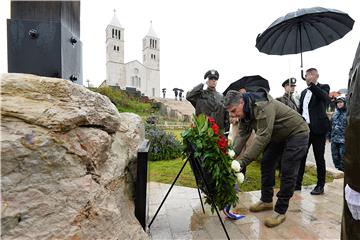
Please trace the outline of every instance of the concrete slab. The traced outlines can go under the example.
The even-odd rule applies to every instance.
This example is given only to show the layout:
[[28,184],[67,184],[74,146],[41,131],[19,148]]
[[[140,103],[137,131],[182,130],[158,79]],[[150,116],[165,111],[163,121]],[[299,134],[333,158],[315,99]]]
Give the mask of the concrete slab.
[[[231,239],[340,239],[340,230],[343,199],[342,200],[343,186],[343,179],[337,179],[331,183],[327,183],[325,187],[325,194],[318,196],[311,195],[310,192],[314,186],[310,186],[304,187],[302,191],[296,191],[291,199],[286,221],[278,227],[272,228],[267,228],[263,223],[265,218],[271,215],[272,211],[254,213],[247,211],[250,204],[258,200],[261,191],[247,192],[238,193],[240,201],[233,211],[246,215],[246,217],[237,221],[232,221],[225,218],[224,214],[220,212],[221,217],[229,234]],[[150,237],[154,240],[161,239],[227,239],[216,214],[211,213],[209,205],[205,205],[205,215],[202,211],[197,189],[175,186],[174,187],[164,204],[162,209],[149,230]],[[167,184],[154,183],[150,183],[150,193],[157,193],[149,195],[151,204],[149,211],[151,220],[155,212],[170,186]]]

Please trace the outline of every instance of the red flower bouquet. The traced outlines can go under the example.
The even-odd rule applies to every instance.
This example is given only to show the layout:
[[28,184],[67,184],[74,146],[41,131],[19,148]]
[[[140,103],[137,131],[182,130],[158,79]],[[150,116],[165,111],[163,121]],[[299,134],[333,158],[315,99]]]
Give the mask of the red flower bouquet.
[[[228,144],[226,139],[220,131],[218,126],[213,118],[200,114],[198,117],[194,116],[192,127],[182,133],[183,140],[185,148],[190,142],[195,147],[194,157],[201,159],[201,164],[212,183],[213,188],[211,194],[216,206],[221,209],[225,208],[227,206],[235,206],[238,201],[238,197],[234,186],[236,183],[237,179],[235,174],[231,167],[232,160],[228,154]],[[210,203],[207,195],[206,197],[206,203]],[[215,207],[211,206],[212,213]],[[184,153],[188,152],[184,149]]]

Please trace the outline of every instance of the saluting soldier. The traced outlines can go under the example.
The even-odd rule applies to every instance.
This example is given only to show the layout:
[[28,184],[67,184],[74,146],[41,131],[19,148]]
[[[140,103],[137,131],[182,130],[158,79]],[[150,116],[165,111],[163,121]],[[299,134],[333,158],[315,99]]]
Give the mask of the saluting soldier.
[[298,107],[296,102],[293,96],[294,90],[295,92],[296,82],[296,78],[289,78],[282,83],[282,87],[284,88],[285,92],[283,96],[277,98],[275,99],[281,102],[298,112]]
[[219,127],[219,128],[224,130],[225,132],[228,131],[229,127],[228,112],[227,114],[226,110],[223,105],[223,95],[216,91],[217,82],[219,78],[219,73],[215,70],[210,70],[205,73],[204,78],[207,86],[204,90],[204,82],[196,86],[190,91],[186,95],[186,99],[194,106],[195,110],[195,114],[198,115],[203,113],[207,116],[214,118],[215,121]]

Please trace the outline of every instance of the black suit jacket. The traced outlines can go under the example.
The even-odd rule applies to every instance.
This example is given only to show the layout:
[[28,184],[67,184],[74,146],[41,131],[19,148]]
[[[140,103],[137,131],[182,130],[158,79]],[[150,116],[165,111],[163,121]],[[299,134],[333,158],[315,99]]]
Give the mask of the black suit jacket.
[[318,135],[326,134],[329,128],[329,119],[326,113],[326,108],[330,100],[328,95],[330,90],[329,84],[323,84],[317,83],[319,84],[312,84],[306,89],[301,92],[299,112],[302,116],[303,110],[303,106],[304,98],[308,89],[313,93],[308,106],[310,119],[310,123],[309,127],[311,132]]

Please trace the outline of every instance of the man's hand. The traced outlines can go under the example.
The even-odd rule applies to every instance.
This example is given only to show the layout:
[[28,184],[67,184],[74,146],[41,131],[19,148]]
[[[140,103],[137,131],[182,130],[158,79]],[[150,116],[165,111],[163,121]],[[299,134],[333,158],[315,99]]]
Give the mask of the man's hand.
[[238,123],[239,119],[238,121],[238,118],[234,118],[230,117],[230,122],[231,124],[235,124]]

